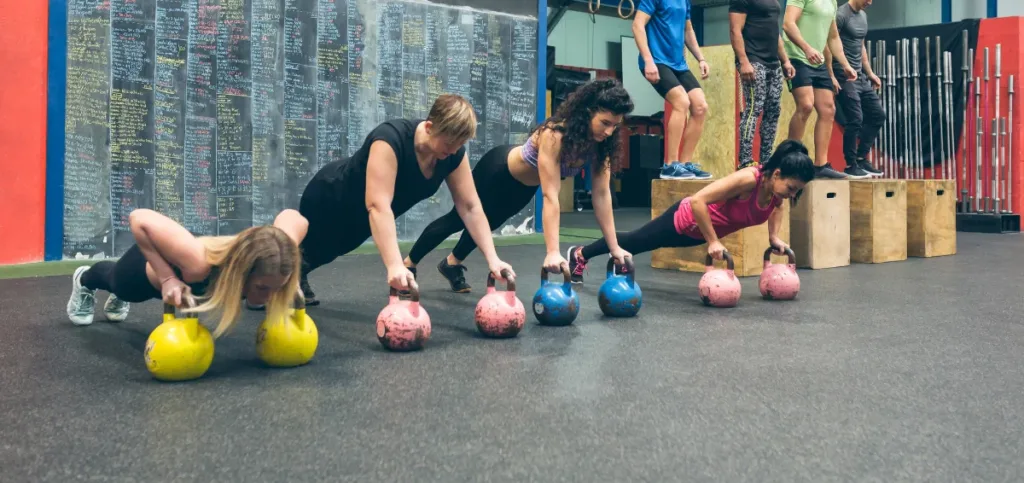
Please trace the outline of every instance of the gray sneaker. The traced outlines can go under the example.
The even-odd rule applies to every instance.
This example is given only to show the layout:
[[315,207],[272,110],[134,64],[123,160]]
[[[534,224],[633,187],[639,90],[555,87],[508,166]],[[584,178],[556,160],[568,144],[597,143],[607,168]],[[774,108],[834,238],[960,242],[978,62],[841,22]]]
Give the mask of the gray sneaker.
[[107,320],[111,322],[121,322],[126,319],[130,308],[130,304],[117,298],[114,294],[110,294],[104,305],[104,310]]
[[67,313],[72,323],[79,326],[88,325],[93,322],[95,301],[95,291],[82,287],[80,279],[82,274],[90,268],[88,265],[77,268],[73,275],[73,290],[67,305]]

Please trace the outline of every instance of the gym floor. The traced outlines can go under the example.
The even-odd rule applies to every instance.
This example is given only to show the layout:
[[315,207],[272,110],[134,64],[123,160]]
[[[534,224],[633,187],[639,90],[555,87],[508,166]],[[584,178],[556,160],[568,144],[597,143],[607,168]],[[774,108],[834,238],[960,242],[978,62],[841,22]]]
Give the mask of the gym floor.
[[[128,322],[108,324],[100,312],[92,327],[72,327],[64,312],[70,288],[70,276],[0,280],[0,464],[4,481],[616,481],[1010,481],[1024,475],[1024,328],[1020,322],[1024,307],[1024,236],[960,234],[957,256],[801,272],[802,290],[796,302],[762,302],[755,278],[743,279],[743,298],[736,309],[705,309],[696,295],[699,274],[652,270],[649,254],[638,255],[638,281],[644,292],[643,308],[635,320],[605,319],[597,305],[597,289],[604,276],[604,264],[594,260],[580,295],[583,309],[572,327],[539,327],[531,314],[519,338],[493,341],[477,335],[472,311],[484,288],[485,269],[479,253],[467,260],[473,294],[453,294],[433,267],[447,250],[437,250],[425,259],[420,274],[423,302],[433,321],[433,335],[425,351],[389,353],[375,339],[374,320],[386,301],[383,267],[376,255],[345,256],[310,277],[323,305],[309,309],[320,330],[320,348],[310,365],[292,369],[265,369],[254,355],[254,331],[261,314],[250,312],[233,333],[218,342],[213,366],[202,380],[171,384],[153,381],[142,362],[143,343],[160,318],[160,303],[133,305]],[[542,246],[502,246],[499,253],[519,271],[519,297],[528,302],[537,288]],[[616,210],[620,230],[634,228],[649,218],[649,210]],[[565,214],[567,226],[596,228],[592,212]]]

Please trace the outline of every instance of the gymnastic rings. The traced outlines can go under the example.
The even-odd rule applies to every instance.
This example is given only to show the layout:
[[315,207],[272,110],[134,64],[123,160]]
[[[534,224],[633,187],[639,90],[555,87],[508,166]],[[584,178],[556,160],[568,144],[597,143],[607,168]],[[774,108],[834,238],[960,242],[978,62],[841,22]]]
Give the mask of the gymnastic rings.
[[[633,0],[620,0],[617,12],[620,18],[627,19],[633,15],[635,11],[635,5]],[[630,8],[629,13],[625,15],[622,14],[622,7],[623,3],[629,1]]]
[[[635,4],[633,0],[620,0],[617,10],[618,16],[623,19],[627,19],[632,16],[635,11]],[[588,0],[588,9],[589,13],[594,14],[601,9],[601,0],[596,0],[596,8],[595,5],[595,0]],[[622,7],[625,2],[629,2],[629,13],[623,16],[623,9]]]

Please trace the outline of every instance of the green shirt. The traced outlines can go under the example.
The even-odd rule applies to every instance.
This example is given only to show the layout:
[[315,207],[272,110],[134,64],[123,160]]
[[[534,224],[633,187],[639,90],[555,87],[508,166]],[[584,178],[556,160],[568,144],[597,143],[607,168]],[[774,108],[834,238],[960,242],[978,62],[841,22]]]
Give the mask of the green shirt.
[[[802,14],[797,22],[797,26],[803,39],[810,46],[820,52],[824,53],[832,23],[835,19],[837,11],[837,0],[788,0],[786,6],[801,8]],[[806,64],[810,64],[803,50],[791,41],[783,31],[784,47],[789,59],[798,60]]]

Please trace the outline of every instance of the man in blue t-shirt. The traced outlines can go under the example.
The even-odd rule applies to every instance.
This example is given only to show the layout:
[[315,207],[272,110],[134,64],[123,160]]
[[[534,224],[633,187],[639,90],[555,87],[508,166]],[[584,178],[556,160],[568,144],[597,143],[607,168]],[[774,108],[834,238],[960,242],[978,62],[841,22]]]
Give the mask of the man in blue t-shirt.
[[696,145],[701,136],[708,107],[703,90],[686,63],[684,44],[699,61],[702,79],[707,79],[710,69],[701,52],[690,19],[690,0],[638,0],[632,28],[639,51],[639,68],[658,93],[670,103],[672,109],[666,130],[667,158],[669,162],[662,168],[661,178],[687,178],[710,179],[712,175],[702,170],[692,160]]

